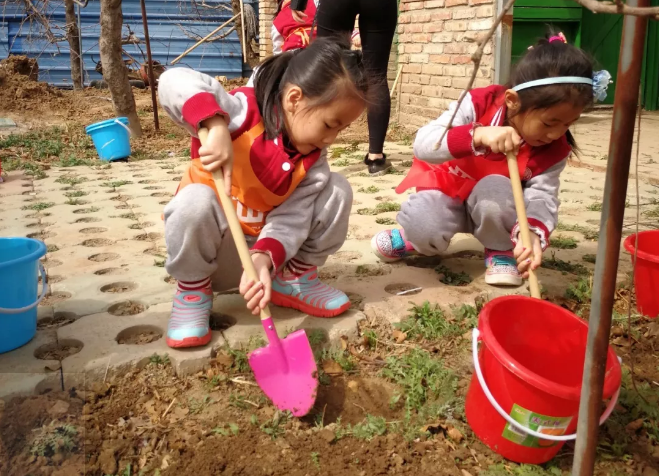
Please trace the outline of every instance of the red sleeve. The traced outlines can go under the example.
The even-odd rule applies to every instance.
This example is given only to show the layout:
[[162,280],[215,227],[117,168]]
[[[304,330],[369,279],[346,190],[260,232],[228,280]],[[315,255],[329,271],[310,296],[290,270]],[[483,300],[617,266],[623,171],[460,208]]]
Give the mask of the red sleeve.
[[202,92],[193,96],[184,103],[182,110],[183,119],[196,130],[199,129],[201,122],[214,116],[219,115],[224,116],[229,122],[229,116],[218,104],[215,97],[212,93]]
[[273,263],[273,268],[275,271],[281,268],[285,264],[286,254],[284,247],[278,240],[269,237],[267,238],[260,239],[252,246],[251,251],[265,253],[269,255]]
[[473,135],[472,137],[473,124],[467,124],[465,125],[452,127],[448,132],[447,137],[447,144],[450,154],[455,158],[461,158],[472,155],[474,154],[473,145]]

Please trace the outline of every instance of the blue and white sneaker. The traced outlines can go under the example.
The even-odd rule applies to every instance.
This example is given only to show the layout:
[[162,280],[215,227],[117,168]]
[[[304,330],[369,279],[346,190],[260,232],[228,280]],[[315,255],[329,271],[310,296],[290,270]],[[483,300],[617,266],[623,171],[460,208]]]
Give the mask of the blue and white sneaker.
[[517,263],[515,259],[512,251],[501,251],[485,249],[485,263],[487,270],[485,276],[485,283],[492,285],[515,286],[520,286],[523,282],[522,277],[517,267]]

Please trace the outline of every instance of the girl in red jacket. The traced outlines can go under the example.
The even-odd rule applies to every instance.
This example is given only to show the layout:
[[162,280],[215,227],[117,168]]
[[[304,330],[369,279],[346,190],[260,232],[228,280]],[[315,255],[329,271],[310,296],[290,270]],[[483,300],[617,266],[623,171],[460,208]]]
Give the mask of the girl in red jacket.
[[[593,76],[592,62],[584,52],[566,43],[563,34],[550,37],[529,50],[517,66],[509,87],[495,85],[471,90],[461,103],[451,127],[437,148],[436,143],[443,134],[457,107],[455,102],[436,120],[420,129],[414,143],[415,161],[408,175],[396,190],[399,194],[414,186],[417,190],[402,207],[396,219],[403,229],[382,230],[372,238],[372,249],[383,261],[394,261],[411,254],[437,255],[445,251],[455,233],[472,233],[485,247],[486,284],[519,286],[529,270],[540,266],[543,252],[549,245],[549,238],[557,223],[559,200],[559,177],[575,144],[569,128],[592,103],[605,97],[610,76],[605,70]],[[522,247],[505,154],[516,152],[533,242],[531,250]]]

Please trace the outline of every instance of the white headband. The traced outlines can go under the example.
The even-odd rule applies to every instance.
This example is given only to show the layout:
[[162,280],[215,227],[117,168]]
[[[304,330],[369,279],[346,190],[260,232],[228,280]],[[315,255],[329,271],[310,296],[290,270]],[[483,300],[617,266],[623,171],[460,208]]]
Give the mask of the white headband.
[[589,78],[572,76],[566,76],[564,77],[549,77],[537,80],[526,82],[518,85],[512,88],[514,91],[518,91],[533,87],[557,84],[582,84],[593,85],[593,79]]

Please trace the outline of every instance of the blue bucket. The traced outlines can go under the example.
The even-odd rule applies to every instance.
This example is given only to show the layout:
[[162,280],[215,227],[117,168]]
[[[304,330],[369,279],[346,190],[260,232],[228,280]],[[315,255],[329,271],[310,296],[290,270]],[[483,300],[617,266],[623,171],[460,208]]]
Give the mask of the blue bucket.
[[[37,317],[37,306],[45,296],[48,288],[45,270],[38,260],[46,254],[46,246],[43,242],[28,238],[0,238],[0,304],[0,353],[8,352],[29,342],[36,335]],[[40,295],[37,299],[38,275],[40,270],[43,285]]]
[[94,144],[101,160],[105,161],[109,161],[127,158],[131,153],[131,149],[129,140],[130,134],[128,117],[120,117],[119,118],[107,120],[90,125],[85,128],[86,133],[91,136]]

